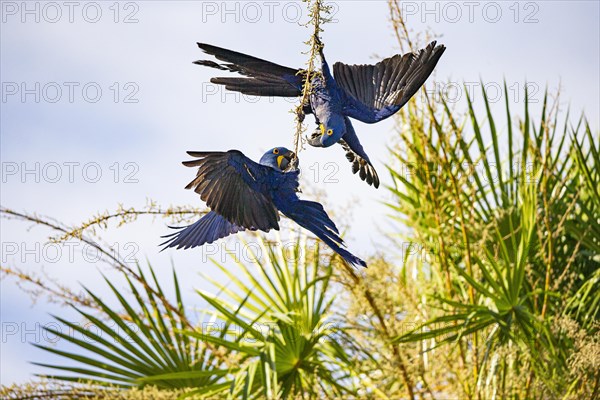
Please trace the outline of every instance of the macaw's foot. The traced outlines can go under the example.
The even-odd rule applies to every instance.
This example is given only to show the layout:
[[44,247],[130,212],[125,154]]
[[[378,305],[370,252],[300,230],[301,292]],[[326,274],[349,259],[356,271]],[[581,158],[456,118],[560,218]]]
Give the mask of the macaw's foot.
[[367,184],[372,185],[376,188],[379,188],[380,181],[377,173],[375,169],[372,164],[368,160],[363,158],[353,151],[347,143],[343,139],[339,142],[343,148],[346,152],[346,157],[352,164],[352,170],[353,174],[359,173],[359,178],[367,183]]
[[306,138],[308,144],[314,147],[323,147],[323,143],[322,145],[321,140],[322,135],[321,130],[317,128],[312,134],[311,136]]

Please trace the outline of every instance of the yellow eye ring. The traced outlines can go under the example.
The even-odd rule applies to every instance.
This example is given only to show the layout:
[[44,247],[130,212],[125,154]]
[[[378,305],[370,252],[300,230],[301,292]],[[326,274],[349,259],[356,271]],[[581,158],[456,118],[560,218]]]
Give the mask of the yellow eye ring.
[[328,129],[327,131],[327,135],[331,136],[333,134],[333,130],[332,129]]
[[279,154],[279,149],[275,148],[274,150],[273,148],[273,153],[275,154]]

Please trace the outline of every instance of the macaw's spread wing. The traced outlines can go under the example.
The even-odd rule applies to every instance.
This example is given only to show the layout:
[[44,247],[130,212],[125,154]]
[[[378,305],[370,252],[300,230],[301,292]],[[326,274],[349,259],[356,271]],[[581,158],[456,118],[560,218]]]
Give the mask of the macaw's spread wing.
[[219,239],[246,229],[233,224],[217,213],[211,211],[206,214],[198,221],[186,227],[171,227],[178,230],[176,232],[162,237],[169,239],[160,245],[166,245],[163,250],[170,247],[175,247],[178,249],[186,249],[201,246],[207,243],[211,243]]
[[265,96],[300,97],[305,75],[299,70],[286,67],[251,56],[207,44],[198,43],[199,47],[205,52],[214,56],[218,59],[225,62],[221,64],[207,60],[194,61],[195,64],[232,72],[236,72],[248,78],[228,78],[222,77],[212,78],[210,82],[221,85],[225,85],[226,89],[250,95]]
[[272,176],[276,171],[269,167],[258,164],[245,156],[241,152],[234,150],[226,152],[188,152],[189,155],[198,159],[182,163],[190,167],[198,167],[197,177],[185,187],[188,189],[194,189],[212,210],[234,225],[248,229],[259,229],[265,231],[272,229],[279,229],[278,222],[279,218],[278,211],[273,202],[269,193],[269,183]]
[[437,46],[434,40],[426,48],[421,50],[418,54],[410,53],[403,55],[397,55],[386,59],[374,65],[348,65],[338,62],[333,65],[334,77],[339,86],[343,88],[347,95],[344,113],[348,116],[367,123],[373,123],[384,119],[394,114],[415,94],[428,78],[446,48],[442,45]]

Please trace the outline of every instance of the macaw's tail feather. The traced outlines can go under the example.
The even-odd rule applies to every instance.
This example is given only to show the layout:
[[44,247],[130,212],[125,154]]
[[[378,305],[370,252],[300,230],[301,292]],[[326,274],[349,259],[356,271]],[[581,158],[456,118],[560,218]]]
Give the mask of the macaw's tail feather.
[[202,43],[198,43],[199,48],[221,61],[226,62],[221,64],[213,61],[205,60],[194,61],[195,64],[232,72],[236,72],[248,78],[229,78],[219,77],[210,79],[212,83],[223,85],[229,90],[235,91],[250,95],[263,96],[294,97],[300,96],[303,83],[303,78],[299,70],[282,66],[268,61],[226,49]]
[[333,221],[329,217],[324,210],[321,204],[310,201],[299,200],[291,203],[288,203],[284,206],[279,208],[286,216],[293,220],[301,226],[313,233],[337,253],[347,262],[352,265],[366,267],[367,263],[340,246],[345,246],[343,239],[339,236],[339,232]]
[[159,245],[166,245],[161,251],[167,248],[172,247],[187,249],[203,245],[207,243],[211,243],[219,239],[246,229],[231,223],[217,213],[211,211],[203,216],[200,220],[186,227],[174,227],[179,231],[161,237],[169,239]]

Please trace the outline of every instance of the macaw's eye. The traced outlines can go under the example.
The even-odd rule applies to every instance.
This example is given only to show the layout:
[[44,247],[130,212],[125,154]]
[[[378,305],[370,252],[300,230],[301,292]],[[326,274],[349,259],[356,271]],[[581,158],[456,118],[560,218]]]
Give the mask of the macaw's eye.
[[332,129],[328,129],[327,131],[327,135],[331,136],[333,134],[333,130]]
[[273,151],[274,154],[279,154],[279,149],[275,148]]

